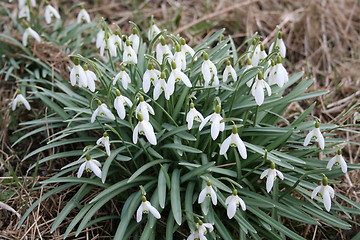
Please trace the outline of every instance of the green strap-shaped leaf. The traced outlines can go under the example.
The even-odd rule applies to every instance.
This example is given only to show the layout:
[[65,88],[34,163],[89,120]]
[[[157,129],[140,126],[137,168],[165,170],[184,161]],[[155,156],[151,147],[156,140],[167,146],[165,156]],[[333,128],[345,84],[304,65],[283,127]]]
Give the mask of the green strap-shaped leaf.
[[171,188],[170,192],[171,202],[171,207],[173,215],[175,220],[178,225],[181,225],[182,221],[182,212],[181,205],[180,186],[180,171],[179,169],[175,169],[172,174],[171,179]]
[[141,174],[149,168],[158,164],[160,164],[166,162],[170,162],[170,160],[160,159],[161,160],[156,160],[149,162],[145,164],[136,171],[133,174],[128,180],[128,184],[129,183],[135,179]]

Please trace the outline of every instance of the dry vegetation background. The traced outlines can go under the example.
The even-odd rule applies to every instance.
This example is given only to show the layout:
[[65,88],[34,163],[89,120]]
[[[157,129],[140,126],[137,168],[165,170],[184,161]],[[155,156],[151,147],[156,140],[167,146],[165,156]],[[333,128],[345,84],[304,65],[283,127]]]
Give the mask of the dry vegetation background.
[[[125,33],[129,33],[129,21],[135,21],[143,30],[148,24],[152,14],[158,25],[185,37],[192,46],[222,28],[226,28],[225,33],[231,36],[238,45],[249,36],[256,32],[262,36],[266,47],[273,41],[276,25],[281,28],[288,51],[286,66],[289,72],[302,71],[317,78],[311,90],[321,90],[328,89],[330,93],[317,99],[318,105],[312,114],[320,118],[322,122],[335,123],[340,125],[353,123],[352,116],[355,110],[352,106],[360,103],[360,79],[359,75],[360,57],[360,9],[359,2],[354,0],[306,0],[302,1],[282,0],[254,0],[242,1],[238,0],[198,1],[189,0],[179,1],[133,1],[99,0],[95,1],[84,1],[93,19],[103,17],[112,23],[117,23]],[[16,90],[15,82],[11,80],[4,82],[4,74],[0,72],[0,156],[4,161],[0,162],[0,191],[14,193],[7,203],[22,214],[31,203],[43,195],[45,191],[31,191],[32,187],[37,185],[40,180],[49,177],[55,167],[46,165],[39,176],[20,177],[14,182],[8,165],[18,173],[26,174],[26,166],[20,163],[22,156],[38,146],[38,139],[28,139],[26,143],[15,148],[10,148],[12,133],[15,128],[14,124],[26,120],[29,116],[23,115],[18,118],[11,114],[9,104]],[[49,232],[52,223],[71,194],[62,193],[49,199],[31,214],[20,230],[15,230],[17,220],[16,216],[0,209],[0,239],[34,239],[34,235],[41,236],[45,239],[62,239],[61,231]],[[359,229],[355,224],[353,230],[338,233],[334,232],[331,237],[325,232],[330,230],[325,225],[321,227],[307,226],[298,227],[299,223],[286,222],[287,226],[297,229],[306,229],[299,233],[307,239],[347,239]],[[337,186],[337,190],[360,204],[360,171],[352,171],[345,176]],[[111,237],[111,223],[108,228],[99,225],[85,231],[79,239],[106,239]],[[344,145],[344,155],[349,163],[359,163],[360,150],[357,145]],[[51,53],[38,50],[37,57],[54,66],[66,56],[54,58]],[[60,14],[67,14],[68,7],[80,1],[61,0],[51,2],[60,9]],[[305,101],[291,105],[287,115],[306,109],[312,103]],[[355,142],[360,142],[359,134],[340,132],[341,136]],[[13,15],[17,15],[16,4],[1,3],[11,9]],[[117,212],[116,205],[113,201],[104,212]],[[8,17],[1,16],[0,25],[12,24]],[[78,9],[74,9],[67,21],[76,16]],[[20,33],[13,33],[20,40]],[[61,53],[61,46],[54,51]],[[64,226],[70,223],[65,221]]]

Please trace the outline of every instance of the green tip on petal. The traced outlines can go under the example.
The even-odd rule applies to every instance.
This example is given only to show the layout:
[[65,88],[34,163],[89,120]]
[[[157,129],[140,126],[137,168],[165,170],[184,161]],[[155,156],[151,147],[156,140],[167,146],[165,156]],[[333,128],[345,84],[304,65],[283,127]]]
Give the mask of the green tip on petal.
[[175,61],[172,61],[171,65],[172,67],[172,69],[176,69],[176,65]]
[[278,33],[278,39],[282,39],[282,32],[280,30]]
[[328,184],[328,179],[324,174],[322,181],[323,186],[327,186]]
[[162,35],[160,38],[161,45],[165,46],[166,45],[166,41],[164,37]]
[[181,46],[178,44],[177,43],[175,47],[176,51],[177,52],[181,52]]
[[234,196],[237,196],[238,194],[238,192],[235,188],[232,193],[233,193]]
[[190,103],[190,108],[194,108],[194,103]]
[[142,202],[146,202],[147,200],[145,196],[143,194],[142,198]]
[[116,94],[117,96],[121,96],[121,93],[119,89],[116,89]]
[[143,117],[141,113],[137,113],[137,117],[140,122],[144,121],[143,120]]
[[270,168],[273,169],[275,169],[275,163],[273,162],[270,163]]
[[90,154],[86,154],[86,160],[89,161],[91,159]]
[[238,134],[238,129],[236,125],[234,124],[232,127],[232,133],[234,134]]
[[280,56],[278,56],[276,60],[277,60],[277,64],[281,64],[282,62],[282,57]]
[[227,60],[226,65],[228,66],[232,65],[231,64],[230,60]]
[[259,80],[263,80],[264,78],[263,72],[261,71],[259,72],[258,73],[258,78]]
[[132,30],[132,34],[137,35],[138,32],[136,28],[134,27]]
[[217,105],[215,109],[215,113],[220,114],[221,110],[221,105]]
[[320,122],[318,121],[316,121],[315,126],[315,128],[319,128],[320,126]]
[[212,184],[210,180],[208,181],[207,182],[207,186],[211,186]]
[[205,51],[203,54],[204,60],[209,60],[209,56]]
[[[166,77],[166,75],[164,71],[162,73],[161,71],[160,77],[161,79],[165,79]],[[175,67],[176,69],[176,65],[175,63]]]
[[261,43],[260,46],[261,51],[264,51],[265,49],[264,45]]
[[185,45],[186,44],[186,40],[184,38],[180,38],[180,41],[181,45]]
[[337,152],[338,155],[342,155],[342,150],[340,148]]

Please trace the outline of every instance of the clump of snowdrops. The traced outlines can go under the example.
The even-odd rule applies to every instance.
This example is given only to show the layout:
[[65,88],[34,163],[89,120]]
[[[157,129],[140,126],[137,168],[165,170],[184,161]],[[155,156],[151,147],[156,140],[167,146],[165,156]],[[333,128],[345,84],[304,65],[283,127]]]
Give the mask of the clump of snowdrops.
[[[119,219],[113,239],[153,239],[161,237],[172,240],[174,236],[190,239],[242,239],[279,238],[304,239],[283,223],[285,218],[308,225],[325,224],[344,229],[350,229],[349,221],[358,211],[359,205],[342,195],[334,192],[333,185],[340,182],[334,179],[359,166],[347,166],[341,148],[346,141],[329,132],[338,125],[320,123],[318,119],[310,114],[316,103],[294,117],[282,116],[290,103],[323,95],[327,91],[305,92],[315,80],[304,77],[302,72],[289,76],[286,70],[286,49],[281,31],[277,29],[275,38],[268,50],[262,43],[260,35],[255,34],[240,46],[236,46],[230,36],[224,38],[222,29],[192,49],[181,36],[158,28],[152,18],[147,29],[141,29],[130,21],[132,32],[126,35],[117,25],[108,25],[105,21],[93,22],[83,5],[79,7],[77,22],[63,23],[57,10],[48,3],[38,8],[35,1],[19,1],[19,19],[14,22],[23,36],[22,43],[8,35],[0,34],[22,50],[22,58],[9,60],[8,75],[16,79],[19,89],[11,104],[13,111],[22,103],[31,112],[30,102],[38,101],[48,108],[46,115],[22,124],[24,132],[34,128],[13,144],[26,140],[30,136],[52,129],[55,133],[46,137],[43,146],[26,155],[23,160],[27,161],[42,152],[54,148],[57,153],[39,159],[29,170],[40,164],[66,157],[71,162],[42,184],[49,187],[54,183],[64,183],[53,188],[23,214],[19,226],[39,203],[53,194],[77,186],[77,191],[52,224],[53,232],[72,211],[75,216],[64,234],[65,238],[74,231],[76,236],[89,225],[110,219]],[[65,77],[33,56],[32,47],[42,42],[49,42],[62,48],[72,60]],[[116,199],[121,210],[120,216],[109,215],[96,219],[96,213],[112,199]],[[21,64],[26,70],[25,76],[17,76],[11,72]],[[93,189],[100,188],[99,194],[88,201],[83,201]],[[76,149],[66,150],[69,144],[76,144]],[[347,206],[340,206],[339,200],[346,202]]]

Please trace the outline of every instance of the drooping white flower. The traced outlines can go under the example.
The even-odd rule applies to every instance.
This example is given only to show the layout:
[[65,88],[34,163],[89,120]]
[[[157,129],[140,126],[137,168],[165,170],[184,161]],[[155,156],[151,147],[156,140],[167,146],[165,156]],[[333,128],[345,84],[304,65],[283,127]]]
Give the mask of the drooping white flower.
[[124,89],[126,90],[127,89],[129,84],[131,83],[131,79],[129,75],[125,70],[125,67],[123,66],[121,66],[121,70],[120,71],[115,77],[113,81],[113,85],[115,85],[118,80],[120,80]]
[[14,111],[16,109],[17,105],[21,104],[25,104],[24,105],[27,110],[31,110],[31,107],[29,103],[23,95],[22,95],[20,91],[18,91],[18,93],[12,102],[12,111]]
[[233,76],[232,77],[235,82],[237,79],[237,74],[235,70],[231,65],[230,61],[227,61],[227,64],[224,70],[223,75],[223,82],[227,82],[229,76]]
[[196,120],[194,121],[202,122],[204,119],[203,115],[198,111],[195,108],[193,103],[190,104],[190,109],[186,116],[186,120],[189,131],[191,129],[193,125],[193,121]]
[[229,219],[231,219],[235,216],[236,212],[236,210],[240,205],[243,211],[247,210],[246,209],[246,206],[244,201],[239,197],[236,189],[234,189],[233,192],[233,194],[226,198],[225,205],[227,205],[227,215]]
[[87,87],[88,85],[87,75],[86,74],[82,66],[80,65],[79,60],[80,59],[75,58],[74,61],[74,65],[70,73],[70,81],[72,86],[74,86],[78,81],[79,86],[82,87]]
[[255,82],[252,87],[251,92],[255,99],[257,105],[259,105],[259,106],[263,104],[265,96],[264,91],[264,89],[266,89],[269,97],[270,95],[271,97],[271,89],[269,85],[264,81],[262,72],[259,72],[255,79]]
[[146,94],[150,89],[151,83],[155,86],[161,73],[159,70],[155,69],[154,68],[153,64],[149,63],[148,62],[148,66],[143,76],[143,90]]
[[253,66],[258,66],[259,63],[267,57],[267,55],[265,51],[264,45],[262,44],[258,44],[255,49],[251,59]]
[[182,70],[183,72],[186,68],[186,56],[184,52],[180,50],[182,49],[181,48],[179,44],[176,44],[176,48],[175,46],[176,51],[174,55],[174,60],[176,64],[176,66],[177,68]]
[[158,28],[158,26],[153,22],[155,21],[151,21],[147,36],[148,36],[148,40],[150,41],[162,31]]
[[212,232],[214,230],[213,225],[214,224],[208,223],[203,223],[200,219],[196,225],[196,228],[199,234],[200,240],[206,239],[204,235],[207,233],[207,229],[209,229],[209,232]]
[[167,59],[170,64],[173,58],[173,55],[171,51],[169,46],[166,43],[166,42],[165,38],[161,36],[160,39],[160,43],[157,44],[156,49],[156,58],[159,63],[162,64],[163,62],[164,57],[168,58]]
[[355,112],[353,116],[354,118],[353,122],[355,125],[357,121],[360,121],[360,112]]
[[31,1],[25,0],[19,0],[18,3],[18,7],[19,9],[26,5],[30,6],[31,5],[32,7],[36,7],[37,3],[36,5],[36,0],[29,0]]
[[204,52],[203,57],[204,55],[204,61],[202,64],[201,69],[205,84],[205,88],[206,87],[210,85],[215,86],[219,85],[219,80],[217,74],[217,70],[215,64],[209,60],[209,58],[208,54]]
[[207,186],[201,191],[199,195],[198,202],[199,204],[203,202],[204,202],[206,197],[210,197],[213,204],[213,205],[217,205],[217,197],[216,193],[212,187],[212,185],[210,181],[208,181],[207,184]]
[[27,46],[28,37],[30,36],[34,38],[37,42],[41,42],[42,40],[39,34],[30,27],[28,25],[23,34],[22,41],[23,45],[26,46]]
[[[121,34],[119,30],[117,29],[114,34],[111,35],[108,40],[108,44],[110,45],[110,48],[115,48],[115,50],[118,46],[120,50],[123,50],[123,46],[124,44],[121,38]],[[116,55],[112,55],[114,58],[117,54]]]
[[321,185],[316,187],[313,191],[311,195],[311,199],[313,199],[319,193],[320,193],[323,200],[323,202],[325,209],[329,212],[331,208],[331,198],[334,198],[335,192],[334,194],[334,189],[330,186],[328,184],[328,179],[325,175],[322,180],[322,181]]
[[220,150],[220,155],[224,155],[226,153],[230,146],[235,147],[238,149],[239,153],[243,159],[246,159],[247,157],[247,153],[245,145],[239,136],[237,127],[235,124],[232,129],[232,134],[227,138],[224,141],[221,145]]
[[30,18],[30,10],[29,6],[26,5],[20,8],[19,9],[18,18],[20,19],[25,18],[29,23],[31,19]]
[[97,77],[95,73],[89,70],[87,65],[84,65],[84,72],[86,77],[87,85],[87,86],[91,92],[95,92],[95,82],[97,79]]
[[258,44],[258,39],[256,38],[254,38],[249,47],[247,51],[247,59],[251,60],[251,59],[253,55],[253,53],[255,49]]
[[109,157],[111,154],[110,145],[110,141],[109,137],[106,132],[105,132],[102,137],[97,140],[96,143],[97,145],[101,145],[104,146],[107,154]]
[[195,52],[186,42],[187,41],[183,38],[180,38],[181,47],[181,51],[186,55],[190,54],[192,58],[194,56]]
[[[197,231],[195,231],[191,233],[187,238],[187,240],[199,240],[200,239],[199,232]],[[207,240],[206,236],[204,239],[203,237],[203,239]]]
[[81,164],[78,171],[77,176],[79,178],[81,177],[85,169],[88,172],[94,172],[95,175],[101,179],[102,177],[102,172],[100,168],[101,167],[101,163],[98,161],[94,159],[91,159],[90,155],[88,154],[87,153],[85,162]]
[[124,44],[123,61],[124,63],[137,64],[138,61],[136,52],[132,48],[129,40],[127,40],[125,46]]
[[51,19],[54,15],[54,17],[60,20],[61,19],[60,15],[57,10],[46,1],[45,16],[46,23],[49,24],[51,23]]
[[154,110],[151,106],[151,105],[146,102],[145,101],[143,96],[140,96],[139,98],[140,102],[136,108],[135,112],[141,113],[142,117],[146,120],[149,121],[149,113],[153,115],[155,114]]
[[132,46],[133,50],[137,53],[138,53],[140,43],[140,39],[138,35],[137,29],[135,28],[132,29],[132,33],[129,37],[129,40]]
[[282,86],[289,80],[288,73],[282,64],[282,60],[280,56],[277,58],[277,62],[275,66],[271,68],[269,75],[269,85],[273,85],[276,84],[280,87],[284,87]]
[[100,48],[103,44],[103,43],[105,40],[105,33],[104,29],[102,29],[97,33],[96,38],[96,48]]
[[270,166],[271,167],[262,172],[260,179],[263,179],[266,175],[267,179],[266,184],[266,188],[267,192],[270,192],[273,186],[275,178],[278,176],[281,180],[284,180],[284,176],[283,175],[280,171],[275,169],[275,163],[271,162]]
[[147,200],[145,196],[142,196],[142,202],[137,210],[136,217],[137,222],[139,222],[143,219],[142,218],[143,213],[147,214],[150,212],[155,218],[160,219],[161,217],[160,213],[159,212],[156,208],[152,206],[150,202],[148,201]]
[[138,112],[137,117],[139,121],[133,131],[133,140],[134,144],[136,144],[138,140],[138,135],[145,135],[145,136],[150,143],[150,144],[155,145],[157,144],[157,140],[155,135],[154,130],[152,126],[148,121],[144,119],[141,113],[139,113]]
[[157,100],[161,94],[163,91],[165,95],[165,97],[168,101],[169,100],[172,93],[168,83],[167,84],[165,78],[165,74],[163,71],[160,75],[160,77],[155,85],[153,92],[153,96],[154,100]]
[[168,81],[168,85],[170,94],[171,95],[174,93],[175,89],[175,83],[181,81],[188,87],[192,87],[192,85],[188,76],[179,69],[177,67],[176,69],[177,65],[174,60],[171,64],[172,66],[172,70],[169,77]]
[[327,165],[327,168],[331,170],[334,164],[336,163],[340,165],[343,173],[346,173],[347,171],[347,165],[345,160],[342,155],[342,150],[339,149],[337,153],[337,155],[330,159]]
[[[286,47],[282,38],[282,34],[279,30],[278,35],[276,41],[275,50],[276,49],[278,49],[280,53],[280,56],[283,58],[287,57],[286,56]],[[274,43],[275,43],[274,41],[270,46],[269,51],[270,53],[273,52],[274,47]]]
[[105,103],[101,103],[99,100],[99,105],[98,107],[93,113],[91,117],[91,122],[92,124],[95,120],[97,116],[105,116],[111,120],[115,120],[115,117],[111,111],[110,111]]
[[80,11],[77,16],[77,23],[80,24],[84,21],[88,23],[92,22],[91,21],[90,16],[86,10],[85,11],[84,6],[81,6],[82,9]]
[[114,107],[117,111],[118,115],[121,119],[124,119],[126,114],[125,107],[125,105],[127,105],[131,108],[132,107],[132,103],[130,99],[122,95],[121,94],[119,90],[116,90],[117,97],[115,98],[114,103]]
[[310,142],[313,137],[317,143],[318,142],[319,143],[319,147],[323,150],[325,146],[325,141],[323,135],[321,134],[320,127],[320,123],[317,121],[316,120],[315,126],[307,135],[304,141],[304,144],[302,145],[307,146]]
[[199,127],[200,132],[208,121],[209,121],[211,125],[211,135],[213,140],[215,140],[218,136],[220,131],[223,132],[225,128],[225,123],[220,121],[223,119],[220,114],[221,110],[221,106],[219,105],[217,105],[214,113],[206,117],[201,123]]

